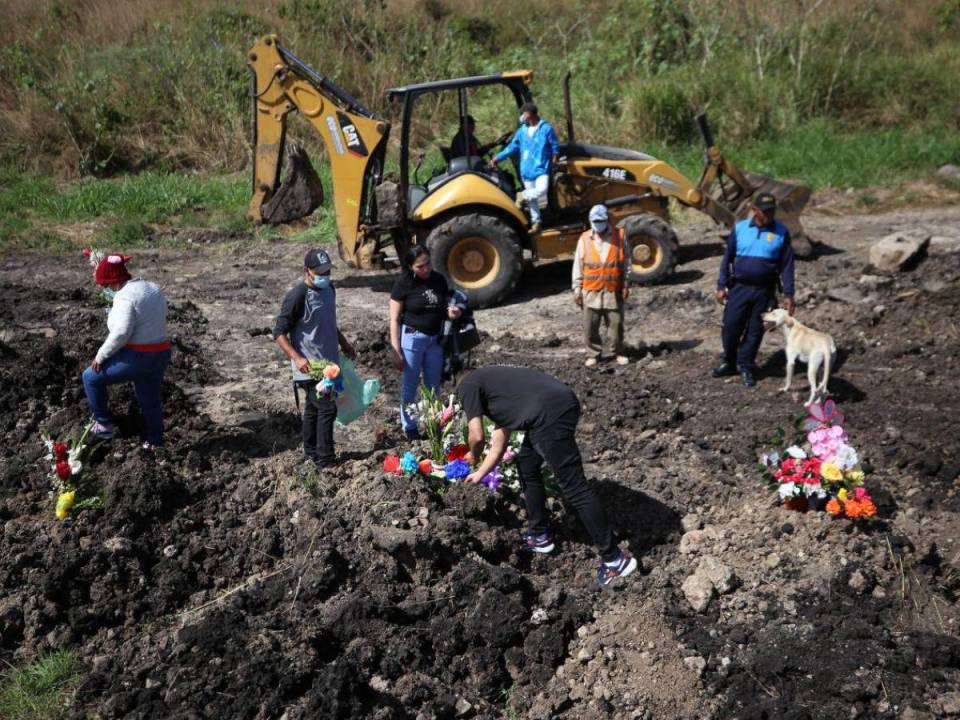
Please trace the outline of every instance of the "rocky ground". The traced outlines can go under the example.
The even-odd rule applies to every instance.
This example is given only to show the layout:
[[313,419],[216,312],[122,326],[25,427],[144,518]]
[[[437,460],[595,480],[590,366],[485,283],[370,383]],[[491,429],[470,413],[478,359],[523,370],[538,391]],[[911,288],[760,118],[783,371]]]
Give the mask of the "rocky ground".
[[[0,278],[0,659],[15,664],[52,649],[71,648],[82,661],[86,679],[73,698],[72,718],[737,718],[937,718],[960,714],[960,418],[960,327],[960,209],[940,208],[867,216],[812,216],[806,226],[822,245],[816,259],[799,265],[799,319],[836,337],[843,362],[830,386],[868,468],[881,517],[870,525],[787,511],[759,481],[755,462],[766,438],[801,412],[806,388],[782,395],[783,339],[766,338],[760,384],[753,390],[707,376],[719,350],[719,311],[711,296],[721,245],[714,230],[695,221],[681,226],[682,262],[669,285],[635,290],[629,303],[628,338],[635,348],[633,364],[584,369],[578,321],[568,290],[569,263],[530,268],[518,297],[477,317],[486,336],[479,362],[530,363],[573,385],[585,406],[579,437],[590,477],[622,540],[642,560],[642,571],[611,592],[592,591],[596,560],[578,520],[552,499],[560,551],[530,562],[514,551],[522,519],[517,499],[468,486],[437,493],[425,484],[382,474],[384,454],[407,449],[397,429],[397,378],[385,354],[389,274],[335,270],[342,327],[359,348],[362,373],[382,378],[384,391],[364,419],[337,431],[342,466],[322,477],[308,471],[298,456],[298,424],[284,364],[267,333],[285,290],[296,281],[303,247],[198,237],[189,250],[157,249],[137,253],[136,270],[167,288],[176,354],[166,382],[168,445],[154,459],[137,450],[137,412],[129,389],[113,392],[124,437],[97,452],[89,469],[106,503],[60,523],[53,518],[39,429],[62,434],[81,425],[87,413],[78,379],[104,334],[103,314],[82,259],[19,254],[4,256]],[[935,236],[926,255],[909,271],[884,274],[867,267],[869,243],[891,232],[919,228]]]

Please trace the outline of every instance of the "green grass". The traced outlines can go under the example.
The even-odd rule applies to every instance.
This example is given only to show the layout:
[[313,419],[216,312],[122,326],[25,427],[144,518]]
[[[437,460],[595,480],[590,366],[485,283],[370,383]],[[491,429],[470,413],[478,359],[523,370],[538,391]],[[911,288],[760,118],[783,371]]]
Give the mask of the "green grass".
[[[50,227],[95,221],[102,227],[93,239],[93,244],[114,249],[138,248],[152,243],[150,225],[254,231],[245,216],[251,188],[247,174],[211,175],[154,171],[112,179],[87,178],[79,182],[56,184],[48,177],[21,173],[10,166],[0,168],[0,246],[66,251],[72,248],[68,239]],[[725,154],[740,168],[806,184],[817,190],[829,187],[848,188],[891,187],[916,179],[933,177],[937,167],[948,162],[960,163],[960,135],[937,129],[904,130],[876,128],[849,130],[837,122],[816,119],[774,139],[751,142],[728,142],[717,133],[716,140]],[[255,232],[260,237],[286,237],[297,242],[316,244],[333,241],[337,235],[332,208],[332,188],[329,165],[316,163],[326,192],[324,204],[307,222],[305,227],[292,231],[265,226]],[[632,148],[649,153],[671,164],[695,182],[702,168],[702,149],[696,141],[675,145],[638,143]],[[865,208],[877,205],[876,198],[868,193],[860,197],[858,205]]]
[[[715,136],[715,140],[725,155],[742,169],[800,182],[816,190],[831,187],[847,188],[884,187],[896,186],[906,181],[932,177],[939,165],[960,160],[960,135],[943,130],[910,130],[876,129],[846,130],[837,124],[825,121],[813,121],[775,139],[743,144],[725,143],[723,137]],[[672,147],[653,144],[636,148],[671,163],[694,182],[702,169],[702,151],[699,146]]]
[[73,654],[68,651],[59,651],[38,658],[28,665],[11,669],[4,675],[0,692],[0,716],[6,720],[54,720],[63,716],[69,703],[69,697],[81,679],[80,668]]

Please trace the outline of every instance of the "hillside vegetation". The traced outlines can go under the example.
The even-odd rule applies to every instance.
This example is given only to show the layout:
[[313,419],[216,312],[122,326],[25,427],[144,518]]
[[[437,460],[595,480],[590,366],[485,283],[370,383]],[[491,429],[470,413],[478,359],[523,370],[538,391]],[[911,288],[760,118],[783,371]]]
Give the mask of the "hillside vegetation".
[[[0,37],[0,154],[4,162],[53,170],[62,175],[112,173],[146,168],[240,170],[248,161],[249,86],[244,54],[259,34],[276,31],[303,58],[379,111],[389,113],[383,89],[398,84],[524,67],[535,71],[535,91],[547,117],[562,116],[560,80],[567,68],[574,73],[574,103],[578,132],[585,138],[631,147],[696,145],[695,112],[707,108],[723,142],[739,144],[785,137],[814,120],[828,120],[830,132],[869,128],[920,129],[944,140],[958,129],[960,114],[960,52],[960,0],[795,0],[779,3],[738,0],[720,3],[689,0],[601,0],[572,2],[489,0],[368,0],[352,3],[329,0],[234,1],[110,0],[9,0]],[[480,119],[502,108],[478,108]]]
[[[557,3],[550,0],[359,0],[232,0],[7,0],[0,36],[0,140],[0,241],[27,231],[39,217],[48,223],[95,218],[100,207],[124,223],[155,222],[216,205],[216,227],[241,226],[248,188],[250,88],[245,53],[259,35],[276,31],[290,49],[375,109],[396,121],[383,90],[397,84],[523,68],[534,70],[534,91],[543,113],[563,131],[561,78],[568,69],[573,73],[573,102],[578,139],[639,149],[661,156],[695,178],[702,151],[693,116],[706,109],[721,145],[742,167],[802,181],[818,188],[882,185],[930,175],[939,163],[960,162],[960,0],[795,0],[773,3],[756,0],[598,0]],[[429,145],[449,136],[455,121],[452,107],[422,117],[413,135]],[[508,121],[514,110],[493,97],[470,101],[481,132]],[[91,186],[65,188],[47,179],[108,178],[149,171],[148,178],[118,191]],[[159,194],[150,178],[186,171],[227,176],[227,187],[198,188],[196,180],[163,181]],[[301,121],[292,130],[321,161],[320,140]],[[163,195],[142,213],[135,209],[155,195]],[[122,224],[114,236],[139,235]]]

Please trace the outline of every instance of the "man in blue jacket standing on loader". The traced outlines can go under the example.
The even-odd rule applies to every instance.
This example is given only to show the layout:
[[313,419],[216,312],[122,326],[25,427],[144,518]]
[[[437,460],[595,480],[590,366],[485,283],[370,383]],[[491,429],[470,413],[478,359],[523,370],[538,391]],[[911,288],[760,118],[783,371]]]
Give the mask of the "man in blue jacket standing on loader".
[[559,144],[557,136],[552,125],[539,117],[537,106],[532,102],[527,102],[521,108],[521,116],[522,124],[506,147],[490,161],[491,167],[496,167],[502,160],[519,155],[521,176],[524,186],[523,197],[527,200],[531,222],[530,233],[539,232],[541,221],[540,202],[547,197],[551,164],[556,162],[559,154]]
[[737,223],[729,236],[720,269],[716,294],[717,302],[726,306],[723,315],[722,338],[724,356],[720,365],[713,370],[713,377],[735,375],[739,367],[743,386],[753,387],[756,383],[753,373],[757,354],[764,334],[762,315],[774,305],[778,283],[782,283],[785,308],[791,316],[795,311],[794,290],[794,258],[789,232],[784,224],[775,220],[776,200],[770,193],[760,193],[751,209],[751,218]]

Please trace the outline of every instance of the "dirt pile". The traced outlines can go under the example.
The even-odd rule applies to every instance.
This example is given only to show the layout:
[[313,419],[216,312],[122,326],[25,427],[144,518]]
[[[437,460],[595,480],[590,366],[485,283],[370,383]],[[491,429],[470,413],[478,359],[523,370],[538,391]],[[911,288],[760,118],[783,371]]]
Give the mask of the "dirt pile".
[[[397,376],[390,363],[384,310],[389,282],[359,277],[339,287],[343,322],[360,353],[361,374],[381,377],[385,391],[361,422],[337,431],[342,463],[336,472],[314,475],[299,460],[298,426],[281,360],[260,333],[288,282],[282,277],[247,288],[242,277],[270,278],[263,252],[209,247],[166,258],[156,271],[171,290],[171,329],[176,347],[165,390],[169,445],[154,458],[137,450],[138,413],[129,389],[113,390],[122,436],[92,461],[105,507],[55,522],[37,433],[42,424],[59,434],[78,427],[88,415],[78,378],[103,336],[103,307],[86,291],[33,289],[0,275],[0,658],[16,662],[57,647],[75,650],[87,674],[71,709],[74,717],[403,718],[766,718],[914,718],[944,717],[960,675],[960,515],[960,390],[957,385],[960,256],[941,256],[904,275],[876,276],[850,251],[799,265],[803,322],[834,334],[844,362],[830,383],[871,479],[881,518],[870,527],[785,510],[763,489],[756,472],[757,453],[777,426],[789,426],[806,394],[778,395],[783,369],[782,340],[766,339],[756,391],[707,377],[717,329],[710,294],[712,254],[694,252],[685,284],[637,290],[632,311],[633,364],[584,369],[564,276],[556,295],[482,315],[479,360],[539,366],[573,386],[584,405],[579,437],[589,476],[620,537],[641,560],[641,571],[612,594],[591,591],[597,560],[577,519],[555,498],[550,500],[559,550],[550,557],[520,558],[515,543],[524,519],[517,499],[476,488],[435,489],[380,472],[384,453],[408,450],[396,427]],[[192,286],[189,300],[177,296],[177,278],[194,268],[198,251],[218,281]],[[219,393],[221,414],[204,412]],[[279,368],[264,372],[256,352]],[[295,268],[303,248],[286,251]]]

